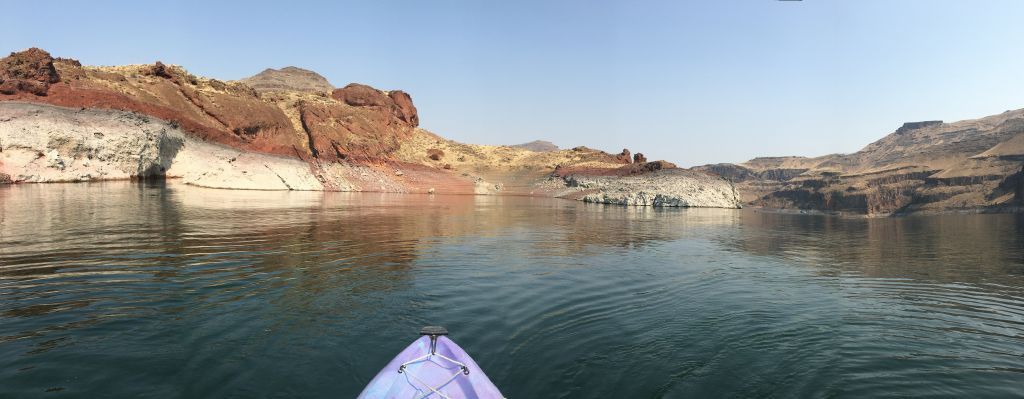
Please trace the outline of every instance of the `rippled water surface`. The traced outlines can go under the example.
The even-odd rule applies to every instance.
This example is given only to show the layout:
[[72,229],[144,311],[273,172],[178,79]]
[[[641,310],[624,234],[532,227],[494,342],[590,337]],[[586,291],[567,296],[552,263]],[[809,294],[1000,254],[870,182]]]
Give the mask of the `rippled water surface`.
[[371,377],[426,324],[445,325],[509,398],[856,397],[895,396],[1024,397],[1024,218],[1016,215],[957,215],[868,220],[727,210],[669,210],[610,207],[550,199],[326,193],[220,191],[183,186],[122,183],[0,186],[0,397],[306,397],[353,398]]

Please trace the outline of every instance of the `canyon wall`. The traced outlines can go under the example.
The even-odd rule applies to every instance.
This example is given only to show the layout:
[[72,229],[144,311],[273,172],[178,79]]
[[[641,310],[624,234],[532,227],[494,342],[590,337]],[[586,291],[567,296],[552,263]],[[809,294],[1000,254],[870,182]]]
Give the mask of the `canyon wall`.
[[[191,75],[181,67],[157,62],[153,64],[104,67],[84,66],[74,59],[54,58],[40,49],[29,49],[0,59],[0,184],[166,178],[179,178],[191,185],[230,189],[362,191],[453,194],[538,195],[626,205],[739,207],[732,183],[715,175],[681,170],[664,161],[648,162],[642,154],[611,154],[584,147],[563,150],[542,141],[519,147],[463,144],[448,140],[420,128],[420,116],[409,94],[399,90],[386,91],[355,83],[337,89],[315,72],[293,67],[267,70],[251,78],[228,82]],[[577,178],[586,177],[598,182],[583,188]]]
[[770,208],[809,210],[859,215],[880,216],[914,213],[965,212],[1020,212],[1020,173],[1024,160],[1024,110],[1015,110],[983,118],[949,123],[938,121],[910,122],[854,154],[836,154],[813,158],[799,157],[777,157],[757,158],[741,164],[714,164],[694,168],[732,180],[742,195],[742,201],[748,205]]

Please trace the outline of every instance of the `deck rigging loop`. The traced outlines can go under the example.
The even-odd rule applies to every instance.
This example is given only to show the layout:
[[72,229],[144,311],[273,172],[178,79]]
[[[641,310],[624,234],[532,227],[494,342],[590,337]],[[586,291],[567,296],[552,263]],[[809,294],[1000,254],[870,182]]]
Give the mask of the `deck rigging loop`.
[[[427,398],[434,394],[446,399],[453,399],[440,390],[462,375],[468,376],[470,373],[469,368],[463,363],[436,352],[437,340],[439,336],[447,335],[448,331],[444,327],[432,326],[426,326],[421,330],[420,335],[427,335],[430,339],[430,346],[429,353],[401,364],[398,369],[398,373],[404,374],[417,382],[428,390],[420,399]],[[408,366],[421,363],[432,363],[441,368],[450,369],[457,367],[459,370],[454,373],[442,383],[434,387],[416,376],[411,370],[407,370]],[[440,361],[444,361],[447,365],[441,363]],[[422,390],[414,385],[418,390]]]

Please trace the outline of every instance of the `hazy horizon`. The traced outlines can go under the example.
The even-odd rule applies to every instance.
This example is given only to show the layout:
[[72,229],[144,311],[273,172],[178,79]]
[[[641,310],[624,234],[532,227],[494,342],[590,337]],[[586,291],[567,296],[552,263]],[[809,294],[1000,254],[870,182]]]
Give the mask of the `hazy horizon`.
[[[909,121],[973,119],[1024,107],[1018,95],[1024,88],[1024,57],[1012,50],[1024,31],[1016,19],[1024,4],[1006,1],[978,3],[939,1],[828,3],[779,1],[614,3],[584,2],[492,4],[400,2],[344,5],[294,1],[286,11],[259,1],[235,5],[171,1],[158,14],[121,2],[61,5],[61,12],[47,14],[45,27],[26,18],[15,18],[0,27],[4,52],[36,47],[95,66],[163,62],[184,65],[191,73],[226,80],[239,79],[272,67],[297,66],[318,72],[340,87],[352,81],[410,92],[420,112],[423,128],[459,142],[506,145],[546,139],[564,148],[582,145],[612,152],[625,148],[684,166],[741,161],[760,156],[815,156],[856,151]],[[12,15],[31,15],[34,6],[17,2],[6,6]]]

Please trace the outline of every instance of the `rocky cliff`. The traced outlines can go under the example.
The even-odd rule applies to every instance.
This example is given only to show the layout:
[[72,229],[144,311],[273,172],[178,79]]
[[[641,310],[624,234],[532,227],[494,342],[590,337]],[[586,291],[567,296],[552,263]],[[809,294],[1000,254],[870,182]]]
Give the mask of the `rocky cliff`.
[[813,158],[797,157],[757,158],[742,164],[725,164],[707,165],[696,168],[732,180],[737,184],[744,202],[751,205],[772,208],[813,210],[879,216],[924,212],[976,211],[1019,211],[1019,178],[1024,159],[1024,109],[978,119],[947,123],[940,121],[911,122],[905,124],[892,133],[852,154],[836,154]]
[[[84,66],[73,59],[54,58],[40,49],[29,49],[0,59],[0,183],[86,181],[120,179],[179,178],[192,185],[220,188],[303,190],[371,191],[419,193],[545,195],[587,200],[586,196],[605,192],[610,199],[599,202],[662,206],[739,206],[738,201],[704,199],[706,191],[726,199],[734,191],[730,181],[702,173],[678,171],[668,162],[648,162],[639,153],[632,159],[582,147],[566,150],[472,145],[450,141],[418,127],[420,117],[410,95],[400,90],[386,91],[355,83],[336,89],[316,73],[296,68],[264,71],[254,77],[232,82],[194,76],[181,67],[162,63],[109,67]],[[590,176],[601,181],[596,186],[582,191],[568,176]]]

